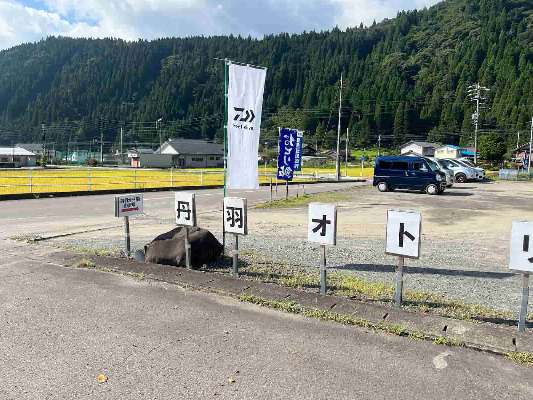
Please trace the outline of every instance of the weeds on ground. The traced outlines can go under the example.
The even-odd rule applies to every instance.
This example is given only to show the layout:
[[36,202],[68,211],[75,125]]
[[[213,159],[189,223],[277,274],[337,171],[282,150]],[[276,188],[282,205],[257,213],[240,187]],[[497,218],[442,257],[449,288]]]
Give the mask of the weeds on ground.
[[267,202],[261,203],[255,206],[255,208],[290,208],[303,206],[308,204],[312,202],[337,202],[349,200],[351,197],[347,191],[340,191],[336,192],[327,192],[307,195],[303,195],[296,197],[291,197],[287,200],[283,199],[275,200],[271,202]]
[[533,366],[533,353],[527,352],[510,352],[505,356],[515,362],[520,364]]

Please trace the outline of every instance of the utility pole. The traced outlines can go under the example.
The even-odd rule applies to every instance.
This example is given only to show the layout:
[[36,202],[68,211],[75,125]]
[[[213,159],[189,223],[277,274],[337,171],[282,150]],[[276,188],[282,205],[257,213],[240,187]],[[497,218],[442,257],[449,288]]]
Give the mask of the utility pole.
[[520,131],[518,131],[517,134],[517,142],[516,149],[518,150],[520,146]]
[[378,156],[380,156],[381,139],[381,135],[379,133],[378,138]]
[[480,86],[479,82],[475,84],[468,87],[468,94],[471,101],[475,102],[476,106],[476,111],[472,117],[475,128],[474,141],[474,164],[478,165],[477,164],[477,151],[478,133],[480,110],[480,105],[484,104],[485,99],[486,101],[485,92],[491,91],[487,87]]
[[120,129],[120,163],[122,164],[124,163],[123,150],[123,126],[121,126]]
[[159,146],[160,144],[159,150],[159,154],[161,154],[162,146],[162,137],[161,128],[161,124],[163,120],[162,116],[161,118],[160,117],[156,122],[156,130],[158,131],[159,135]]
[[349,142],[349,128],[346,128],[346,132],[345,151],[345,177],[349,176],[348,175],[348,160]]
[[337,143],[336,166],[336,181],[340,181],[341,174],[340,169],[340,143],[341,127],[341,123],[342,101],[342,93],[343,81],[342,72],[341,74],[340,82],[339,97],[338,122],[337,137]]
[[100,161],[101,167],[103,164],[103,133],[102,124],[100,121]]
[[533,117],[531,117],[531,132],[529,138],[529,156],[527,159],[527,173],[530,177],[531,175],[531,151],[533,148]]

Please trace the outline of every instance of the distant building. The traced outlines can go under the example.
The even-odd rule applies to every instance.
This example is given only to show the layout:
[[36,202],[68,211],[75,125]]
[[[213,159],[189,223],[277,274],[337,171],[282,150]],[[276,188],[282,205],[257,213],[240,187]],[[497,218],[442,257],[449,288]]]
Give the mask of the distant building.
[[435,158],[441,159],[450,158],[454,159],[462,157],[462,150],[459,146],[451,145],[445,145],[440,147],[435,150]]
[[168,139],[161,147],[155,151],[155,154],[172,155],[172,166],[180,168],[198,168],[223,167],[224,163],[224,150],[223,145],[201,140],[185,139]]
[[37,155],[31,152],[20,147],[14,147],[6,148],[0,147],[0,167],[9,168],[31,167],[36,166],[37,159]]
[[[41,143],[19,143],[21,144],[16,144],[16,147],[19,147],[24,149],[30,152],[39,157],[43,156],[45,152],[44,145]],[[50,148],[48,148],[47,150],[46,148],[47,157],[50,161],[51,160],[59,156],[56,151]]]
[[131,167],[136,168],[169,168],[173,166],[173,155],[155,153],[153,149],[149,148],[136,148],[128,150],[128,156],[130,159]]
[[437,148],[441,147],[441,145],[433,143],[425,142],[411,141],[401,146],[400,152],[403,156],[409,154],[427,157],[435,157],[435,152]]

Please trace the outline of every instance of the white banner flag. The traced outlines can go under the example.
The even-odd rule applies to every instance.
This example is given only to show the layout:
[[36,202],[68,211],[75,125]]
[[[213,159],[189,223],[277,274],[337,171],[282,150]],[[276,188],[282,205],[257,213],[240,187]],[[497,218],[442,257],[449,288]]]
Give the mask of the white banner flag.
[[266,70],[233,64],[229,64],[228,112],[228,124],[227,128],[228,136],[227,182],[229,189],[259,189],[258,170],[258,154],[263,97],[266,74]]

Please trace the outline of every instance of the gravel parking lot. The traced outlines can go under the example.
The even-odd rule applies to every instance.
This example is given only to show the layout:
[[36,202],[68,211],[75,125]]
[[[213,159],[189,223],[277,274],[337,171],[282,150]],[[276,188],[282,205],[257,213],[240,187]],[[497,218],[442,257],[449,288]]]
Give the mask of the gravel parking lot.
[[[440,196],[432,196],[411,192],[380,193],[371,186],[351,188],[343,193],[339,206],[338,246],[328,249],[328,266],[353,273],[374,281],[392,282],[395,258],[384,254],[386,214],[387,209],[417,210],[422,213],[422,255],[420,259],[407,261],[408,273],[405,279],[405,288],[440,293],[451,299],[456,299],[514,312],[518,310],[520,287],[519,277],[510,272],[507,267],[509,237],[512,220],[533,219],[533,182],[486,182],[457,185]],[[295,208],[255,209],[249,211],[249,235],[240,242],[242,251],[265,260],[291,264],[306,269],[315,268],[319,259],[319,247],[306,242],[307,206],[303,205]],[[122,230],[118,228],[100,232],[83,234],[52,240],[55,244],[79,247],[118,249],[122,246]],[[172,228],[172,219],[153,214],[135,220],[132,230],[134,247],[140,248],[158,234]],[[220,210],[206,210],[199,218],[199,223],[221,237]]]

